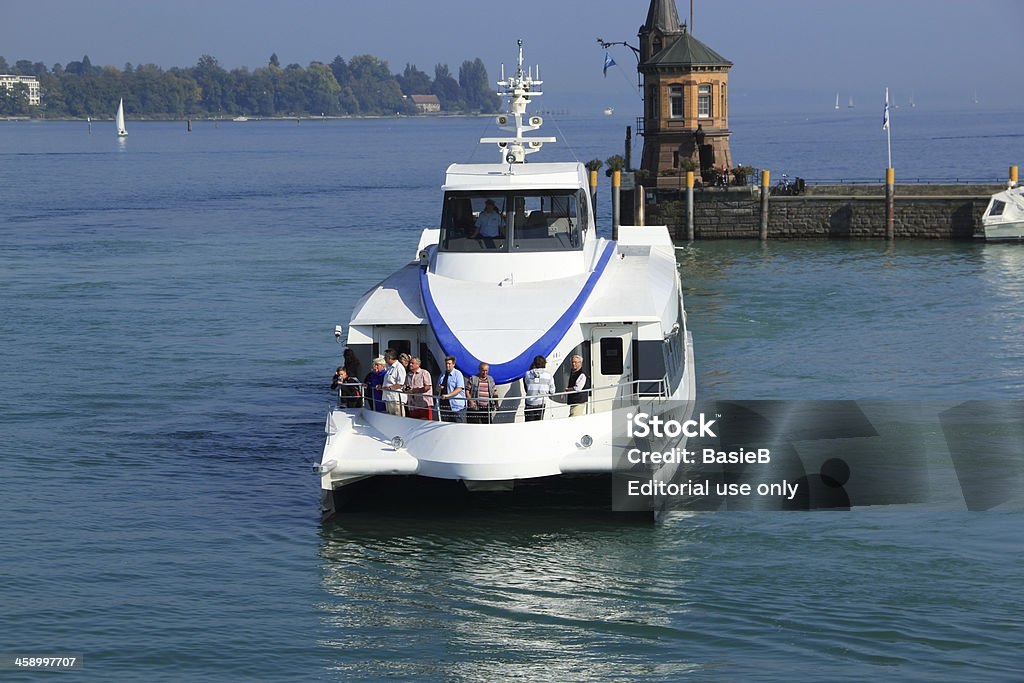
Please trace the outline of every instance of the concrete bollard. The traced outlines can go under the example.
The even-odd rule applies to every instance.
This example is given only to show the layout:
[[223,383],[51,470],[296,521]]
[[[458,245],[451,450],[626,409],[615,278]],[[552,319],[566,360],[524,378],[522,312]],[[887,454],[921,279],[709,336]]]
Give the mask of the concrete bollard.
[[693,171],[687,171],[687,175],[686,179],[687,187],[687,240],[692,242],[695,238],[694,215],[694,188],[695,180]]
[[764,169],[761,174],[761,179],[760,216],[760,226],[759,239],[765,242],[768,238],[769,202],[770,170]]
[[886,169],[886,240],[894,240],[894,170],[891,166]]
[[598,176],[597,170],[590,170],[589,180],[590,190],[593,211],[595,220],[597,216],[597,198]]
[[621,170],[614,170],[612,176],[612,225],[613,239],[617,241],[620,222],[620,196],[621,174]]

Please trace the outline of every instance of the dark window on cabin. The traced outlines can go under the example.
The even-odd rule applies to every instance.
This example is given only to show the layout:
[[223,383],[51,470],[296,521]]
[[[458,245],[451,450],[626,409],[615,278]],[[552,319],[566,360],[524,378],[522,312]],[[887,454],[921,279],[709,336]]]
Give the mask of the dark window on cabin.
[[998,200],[993,200],[991,209],[988,215],[991,216],[1001,216],[1005,207],[1005,202]]
[[425,342],[421,342],[420,347],[420,351],[421,367],[425,369],[430,373],[432,378],[440,378],[440,368],[432,352],[429,347]]
[[411,350],[411,344],[409,340],[401,339],[396,339],[392,340],[388,340],[387,347],[400,354],[405,353],[412,355]]
[[621,337],[611,337],[600,339],[600,374],[605,376],[622,375],[624,367],[623,360],[623,341]]
[[579,210],[579,226],[581,230],[585,232],[588,228],[589,220],[589,212],[588,208],[589,198],[589,194],[581,190],[577,192],[577,199]]

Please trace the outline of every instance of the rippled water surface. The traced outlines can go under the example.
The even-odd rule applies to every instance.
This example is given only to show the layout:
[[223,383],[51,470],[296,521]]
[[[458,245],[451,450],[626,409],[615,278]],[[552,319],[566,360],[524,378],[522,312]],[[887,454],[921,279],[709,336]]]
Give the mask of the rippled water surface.
[[[100,124],[48,123],[0,124],[0,344],[3,370],[0,523],[0,654],[61,652],[84,655],[88,680],[607,680],[1017,680],[1024,619],[1015,595],[1024,581],[1024,517],[1019,513],[921,513],[895,509],[826,514],[738,513],[674,516],[658,527],[570,507],[503,513],[378,512],[320,525],[318,482],[307,466],[319,456],[330,373],[340,354],[332,335],[365,287],[412,256],[419,230],[438,221],[438,190],[446,163],[493,158],[472,141],[494,131],[483,118],[222,124],[135,123],[122,143]],[[698,392],[706,398],[1022,398],[1022,251],[1011,244],[804,242],[700,242],[678,250],[697,353]],[[987,135],[966,144],[940,141],[943,130],[964,130],[964,120],[936,116],[906,144],[926,160],[947,153],[981,171],[979,147],[996,177],[1023,155],[1009,117],[992,115],[979,123]],[[554,131],[580,160],[611,155],[621,144],[621,120],[567,119]],[[813,130],[837,150],[848,149],[850,175],[874,175],[855,124],[817,122]],[[736,134],[735,154],[749,164],[777,154],[773,144]],[[775,141],[797,138],[795,122],[771,121]],[[831,165],[804,149],[805,164],[829,174]],[[3,672],[11,680],[35,680],[41,675]]]

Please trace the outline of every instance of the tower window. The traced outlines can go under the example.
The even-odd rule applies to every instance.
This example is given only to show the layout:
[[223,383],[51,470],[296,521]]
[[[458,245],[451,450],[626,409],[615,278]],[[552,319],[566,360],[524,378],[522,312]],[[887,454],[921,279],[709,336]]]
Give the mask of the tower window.
[[679,119],[683,118],[683,87],[678,85],[670,87],[670,117],[673,119]]
[[698,118],[711,118],[711,85],[700,85],[698,88]]

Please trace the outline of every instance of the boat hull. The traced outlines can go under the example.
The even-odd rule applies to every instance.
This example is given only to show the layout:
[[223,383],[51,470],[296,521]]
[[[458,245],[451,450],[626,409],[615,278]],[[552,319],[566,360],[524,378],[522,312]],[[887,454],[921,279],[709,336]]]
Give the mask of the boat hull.
[[[321,477],[323,513],[325,519],[340,511],[364,509],[369,501],[385,505],[416,498],[421,503],[445,505],[476,497],[487,499],[530,491],[535,486],[550,488],[551,482],[562,479],[557,488],[588,482],[594,477],[608,477],[608,485],[601,488],[600,506],[611,508],[611,476],[616,448],[621,446],[613,430],[618,417],[637,406],[624,405],[616,410],[570,417],[568,405],[549,406],[542,421],[501,424],[457,424],[419,420],[360,409],[331,409],[324,427],[328,437],[317,470]],[[674,392],[658,400],[691,405],[695,397],[693,338],[688,332],[685,338],[686,368]],[[659,471],[657,478],[671,481],[675,466]],[[540,504],[536,497],[531,504]]]
[[1024,220],[1011,222],[984,224],[984,233],[986,241],[1018,241],[1024,239]]

